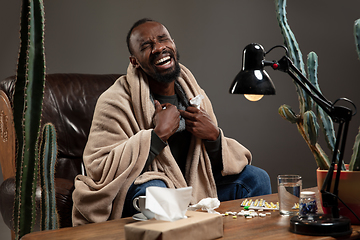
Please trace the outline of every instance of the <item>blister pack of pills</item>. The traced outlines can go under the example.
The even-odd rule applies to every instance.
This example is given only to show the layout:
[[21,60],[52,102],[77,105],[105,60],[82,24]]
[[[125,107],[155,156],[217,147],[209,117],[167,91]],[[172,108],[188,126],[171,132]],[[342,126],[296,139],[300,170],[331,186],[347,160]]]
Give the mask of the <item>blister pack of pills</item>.
[[256,199],[254,200],[250,199],[246,199],[241,203],[241,207],[243,207],[247,209],[255,209],[272,210],[279,210],[279,203],[267,202],[265,200],[261,199]]

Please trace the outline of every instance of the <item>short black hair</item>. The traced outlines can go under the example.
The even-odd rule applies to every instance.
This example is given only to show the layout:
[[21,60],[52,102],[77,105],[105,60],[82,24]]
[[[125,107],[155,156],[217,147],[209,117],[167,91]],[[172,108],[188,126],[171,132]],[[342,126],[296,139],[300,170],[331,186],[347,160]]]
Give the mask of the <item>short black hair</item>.
[[157,22],[149,18],[143,18],[135,22],[131,28],[130,29],[127,35],[126,40],[127,46],[130,54],[133,55],[132,50],[130,46],[130,38],[131,34],[134,29],[135,28],[144,23],[149,22]]

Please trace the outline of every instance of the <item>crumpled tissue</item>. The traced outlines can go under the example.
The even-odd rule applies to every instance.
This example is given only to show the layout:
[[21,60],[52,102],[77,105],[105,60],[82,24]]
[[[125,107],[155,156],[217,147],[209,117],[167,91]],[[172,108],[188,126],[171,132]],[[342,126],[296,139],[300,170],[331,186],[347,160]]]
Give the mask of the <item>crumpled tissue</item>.
[[214,210],[220,206],[220,201],[216,198],[205,198],[201,200],[196,204],[189,206],[188,210],[193,211],[194,211],[201,208],[203,211],[207,211],[208,213],[219,214],[221,214],[220,213]]
[[203,98],[204,100],[204,96],[200,94],[195,97],[190,99],[190,104],[195,107],[199,109],[200,109],[200,105]]
[[173,189],[158,187],[148,187],[146,190],[146,198],[145,207],[151,211],[155,214],[155,219],[160,220],[169,221],[173,221],[181,219],[186,218],[186,212],[192,197],[192,187],[181,188],[177,189]]

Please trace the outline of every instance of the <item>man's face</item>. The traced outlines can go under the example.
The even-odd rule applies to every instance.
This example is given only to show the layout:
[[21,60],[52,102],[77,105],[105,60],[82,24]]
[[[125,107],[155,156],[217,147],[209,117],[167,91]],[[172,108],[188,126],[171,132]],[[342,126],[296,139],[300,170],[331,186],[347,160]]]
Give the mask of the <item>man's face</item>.
[[161,24],[157,22],[147,22],[140,25],[133,30],[130,39],[130,44],[133,54],[130,58],[130,62],[136,67],[140,67],[144,72],[156,81],[168,83],[174,81],[179,76],[180,70],[178,59],[178,53],[174,42],[166,28]]

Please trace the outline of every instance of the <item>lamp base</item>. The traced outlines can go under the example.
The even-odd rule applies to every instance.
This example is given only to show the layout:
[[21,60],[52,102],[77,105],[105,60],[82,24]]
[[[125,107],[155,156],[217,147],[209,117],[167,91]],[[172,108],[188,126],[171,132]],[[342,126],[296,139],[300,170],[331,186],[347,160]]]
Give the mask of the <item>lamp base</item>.
[[295,233],[304,235],[323,236],[336,236],[351,235],[352,231],[350,219],[346,217],[341,216],[338,218],[334,218],[329,215],[325,215],[315,214],[317,215],[305,216],[295,216],[290,219],[290,231]]

